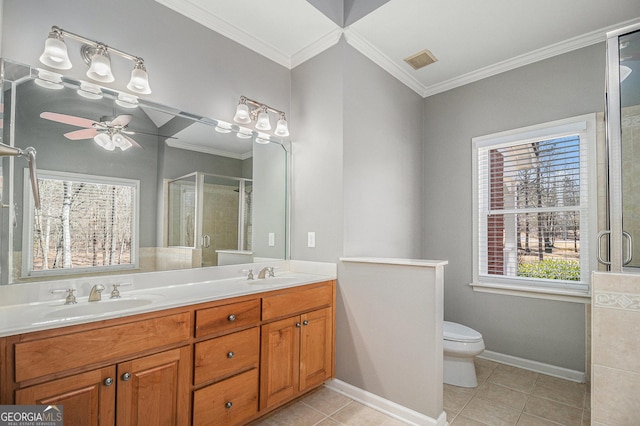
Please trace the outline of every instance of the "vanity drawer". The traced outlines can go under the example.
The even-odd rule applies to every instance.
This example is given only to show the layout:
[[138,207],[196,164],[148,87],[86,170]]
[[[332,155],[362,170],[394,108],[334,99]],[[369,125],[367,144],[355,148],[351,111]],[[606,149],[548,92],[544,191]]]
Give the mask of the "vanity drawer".
[[32,341],[16,343],[14,348],[15,362],[15,381],[18,382],[99,363],[168,345],[184,342],[190,338],[191,316],[188,311],[177,314],[102,328],[76,332]]
[[249,329],[198,343],[195,346],[194,381],[195,385],[233,374],[237,372],[258,366],[259,360],[260,338],[259,327],[254,327]]
[[212,334],[220,334],[226,331],[246,326],[257,325],[260,320],[260,300],[256,299],[243,302],[234,303],[205,309],[196,310],[196,325],[195,336],[200,337]]
[[217,425],[237,425],[254,416],[258,410],[258,369],[254,369],[201,389],[194,392],[193,415],[193,425],[209,425],[213,422]]
[[301,290],[297,288],[290,292],[262,298],[262,320],[264,321],[309,311],[331,305],[333,301],[333,289],[332,282],[327,282],[327,284],[322,286]]

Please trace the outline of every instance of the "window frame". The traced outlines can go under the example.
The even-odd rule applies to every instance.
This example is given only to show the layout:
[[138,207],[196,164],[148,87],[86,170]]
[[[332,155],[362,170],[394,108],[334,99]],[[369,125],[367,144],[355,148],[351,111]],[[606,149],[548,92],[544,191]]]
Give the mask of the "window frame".
[[[472,138],[472,214],[473,218],[472,249],[473,272],[471,285],[475,291],[586,303],[590,296],[590,284],[591,272],[597,268],[595,252],[596,248],[597,207],[596,174],[596,113],[574,117]],[[578,134],[580,139],[581,165],[581,176],[586,175],[586,182],[581,177],[580,190],[581,195],[580,205],[576,210],[580,211],[580,281],[575,283],[544,279],[516,278],[498,275],[480,275],[480,233],[483,229],[480,222],[481,218],[479,197],[481,196],[479,170],[480,150],[518,145],[538,141],[554,139]]]
[[[115,272],[139,269],[139,243],[140,181],[136,179],[131,179],[116,177],[84,174],[47,170],[37,170],[38,178],[61,180],[108,185],[132,186],[135,190],[135,194],[133,198],[131,226],[131,262],[125,264],[70,268],[61,268],[42,270],[33,270],[33,226],[35,211],[31,185],[24,185],[23,197],[25,214],[23,218],[23,229],[21,278],[38,278],[95,273]],[[24,177],[24,182],[28,182],[30,172],[25,168]]]

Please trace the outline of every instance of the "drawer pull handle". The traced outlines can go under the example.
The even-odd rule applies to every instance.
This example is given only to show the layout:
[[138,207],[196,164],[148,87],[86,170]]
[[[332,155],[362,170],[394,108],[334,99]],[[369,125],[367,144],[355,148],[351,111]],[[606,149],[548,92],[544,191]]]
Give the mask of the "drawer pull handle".
[[297,322],[296,325],[297,328],[300,328],[301,327],[301,323],[299,322]]
[[234,355],[234,352],[230,351],[229,353],[228,351],[227,358],[229,358],[230,359],[234,357],[235,353]]
[[131,374],[127,372],[122,375],[122,379],[123,381],[127,381],[131,379]]
[[304,326],[306,326],[310,323],[309,322],[308,320],[304,320],[303,323]]
[[236,320],[236,316],[233,314],[232,314],[228,316],[228,321],[231,322],[235,321]]
[[233,405],[231,401],[229,401],[225,403],[225,407],[228,409],[230,409],[232,406]]
[[105,379],[103,383],[104,383],[105,386],[109,386],[113,384],[113,378],[109,377]]

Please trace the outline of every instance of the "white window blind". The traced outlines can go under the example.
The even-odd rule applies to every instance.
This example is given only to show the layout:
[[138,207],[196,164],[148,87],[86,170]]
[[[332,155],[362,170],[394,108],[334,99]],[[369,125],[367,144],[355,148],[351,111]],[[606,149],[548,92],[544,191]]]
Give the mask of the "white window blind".
[[44,275],[79,272],[89,270],[104,270],[133,268],[137,263],[137,218],[138,182],[124,179],[53,172],[39,171],[38,181],[41,200],[41,210],[31,211],[30,220],[25,222],[26,229],[28,255],[23,264],[23,275]]
[[590,268],[589,254],[589,155],[585,122],[577,122],[570,125],[539,127],[533,130],[474,139],[475,148],[477,201],[475,246],[476,260],[474,281],[507,285],[588,292]]

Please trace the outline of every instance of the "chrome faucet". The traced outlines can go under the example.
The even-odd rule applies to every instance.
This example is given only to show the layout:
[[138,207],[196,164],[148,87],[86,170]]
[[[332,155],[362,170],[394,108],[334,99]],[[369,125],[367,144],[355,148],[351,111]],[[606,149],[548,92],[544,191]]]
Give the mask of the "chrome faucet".
[[258,277],[260,279],[264,279],[268,277],[274,277],[274,268],[272,267],[265,267],[259,272]]
[[95,284],[91,289],[88,301],[91,302],[100,301],[101,299],[101,293],[105,288],[104,286],[100,284]]

